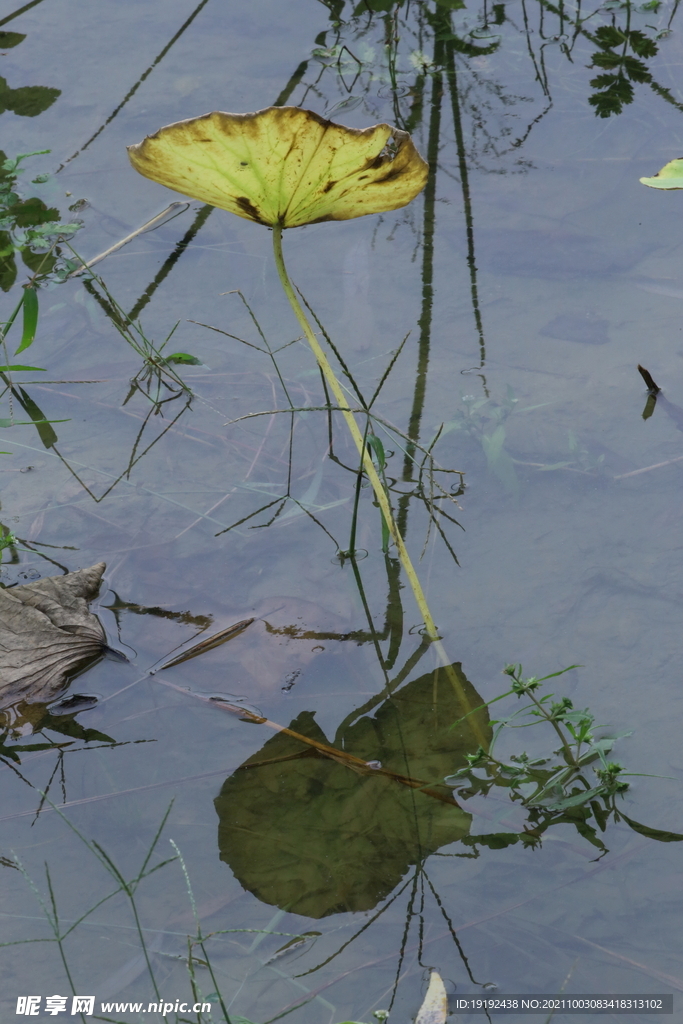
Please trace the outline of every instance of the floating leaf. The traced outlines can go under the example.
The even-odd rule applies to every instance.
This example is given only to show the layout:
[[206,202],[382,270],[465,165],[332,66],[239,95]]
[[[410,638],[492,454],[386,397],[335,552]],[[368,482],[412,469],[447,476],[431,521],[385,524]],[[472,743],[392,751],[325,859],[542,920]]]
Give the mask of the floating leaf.
[[654,188],[663,189],[683,189],[683,158],[677,158],[667,163],[654,177],[642,177],[639,179],[641,183]]
[[165,362],[184,365],[202,365],[202,360],[197,357],[187,353],[181,352],[177,352],[165,357]]
[[5,707],[21,699],[32,701],[52,699],[66,681],[68,674],[89,659],[99,655],[106,644],[105,633],[99,621],[88,609],[88,602],[96,596],[105,567],[103,562],[88,568],[62,576],[45,578],[25,585],[0,590],[0,697]]
[[199,642],[180,655],[161,666],[159,672],[189,660],[217,647],[239,635],[253,622],[253,617],[241,621]]
[[360,131],[330,122],[314,112],[292,107],[272,107],[252,113],[239,114],[214,112],[168,125],[127,150],[133,167],[143,175],[185,194],[264,225],[290,227],[328,220],[343,220],[396,209],[408,204],[425,186],[429,170],[407,133],[383,123]]
[[443,981],[439,973],[433,969],[431,973],[428,989],[424,1000],[416,1018],[415,1024],[445,1024],[448,1013],[448,999]]

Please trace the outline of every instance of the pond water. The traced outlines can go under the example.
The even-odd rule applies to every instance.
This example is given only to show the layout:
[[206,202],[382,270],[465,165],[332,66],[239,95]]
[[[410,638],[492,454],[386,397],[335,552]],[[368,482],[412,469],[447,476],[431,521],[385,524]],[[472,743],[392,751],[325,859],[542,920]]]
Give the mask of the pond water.
[[[452,995],[671,994],[681,1020],[681,678],[683,406],[683,198],[639,185],[683,149],[682,48],[676,3],[579,5],[529,0],[493,3],[306,0],[95,2],[36,0],[0,13],[2,149],[6,157],[48,150],[4,171],[5,203],[40,200],[0,223],[1,320],[7,321],[32,279],[40,308],[35,341],[16,359],[23,312],[7,334],[7,361],[41,368],[3,374],[0,458],[3,587],[8,588],[106,562],[103,584],[92,605],[115,652],[85,667],[54,700],[85,693],[98,699],[75,705],[16,701],[2,713],[2,1019],[14,1019],[18,996],[43,995],[96,996],[93,1019],[336,1022],[414,1019],[433,969]],[[358,129],[384,120],[411,132],[432,173],[424,194],[397,212],[285,231],[287,267],[366,401],[374,395],[375,460],[384,452],[389,493],[442,640],[432,645],[393,545],[383,552],[381,517],[340,414],[328,413],[319,370],[279,287],[268,229],[191,199],[80,277],[69,270],[114,245],[182,196],[134,173],[124,148],[168,123],[214,110],[253,111],[272,104],[301,106]],[[530,703],[514,696],[462,718],[510,689],[509,662],[540,677],[576,666],[535,691],[592,711],[596,737],[622,735],[610,757],[634,774],[622,795],[599,793],[601,760],[586,764],[573,807],[562,790],[531,806],[534,781],[509,788],[521,752],[559,766],[555,725],[536,719],[531,732],[502,728],[492,761],[444,785],[492,736],[493,724]],[[159,671],[197,642],[250,619],[229,641]],[[138,882],[131,905],[102,850],[127,880],[178,853],[183,856]],[[26,235],[40,221],[74,225],[62,239]],[[640,362],[664,390],[648,409]],[[159,348],[177,323],[165,352],[190,353],[193,364],[164,363]],[[174,1004],[165,1014],[145,1010],[156,998]],[[175,1007],[207,999],[211,1012]]]

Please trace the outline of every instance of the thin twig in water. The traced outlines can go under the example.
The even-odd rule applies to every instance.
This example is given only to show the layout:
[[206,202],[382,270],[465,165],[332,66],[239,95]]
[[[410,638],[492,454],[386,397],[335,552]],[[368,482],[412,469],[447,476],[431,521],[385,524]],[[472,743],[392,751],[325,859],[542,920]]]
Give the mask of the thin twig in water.
[[[141,234],[152,230],[173,219],[190,207],[188,202],[173,202],[157,215],[118,242],[67,275],[67,279],[80,275],[123,247]],[[168,217],[169,212],[174,215]]]

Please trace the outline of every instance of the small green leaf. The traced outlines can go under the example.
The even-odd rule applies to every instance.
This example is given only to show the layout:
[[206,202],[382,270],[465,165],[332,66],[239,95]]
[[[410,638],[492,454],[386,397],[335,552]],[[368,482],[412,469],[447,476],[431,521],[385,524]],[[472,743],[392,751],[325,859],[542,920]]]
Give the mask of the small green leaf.
[[609,50],[604,52],[598,52],[594,54],[592,59],[593,61],[592,66],[602,68],[608,70],[614,69],[620,66],[622,62],[622,57],[619,55]]
[[463,840],[464,844],[470,846],[478,845],[486,847],[493,850],[499,850],[504,849],[519,842],[520,837],[518,833],[493,833],[491,834],[468,836]]
[[658,48],[655,42],[643,33],[637,30],[632,30],[629,34],[629,44],[632,50],[640,56],[646,58],[655,56],[658,52]]
[[633,81],[641,83],[646,83],[651,81],[652,77],[645,64],[640,60],[634,57],[626,56],[623,60],[623,66],[629,78]]
[[373,434],[369,434],[367,438],[367,444],[376,457],[378,468],[382,472],[386,467],[386,460],[384,448],[381,439]]
[[[542,805],[551,810],[565,810],[583,805],[602,794],[604,787],[598,786],[564,798],[544,800]],[[533,800],[532,805],[538,802]]]
[[58,441],[58,436],[38,406],[22,388],[12,389],[15,397],[28,415],[35,426],[42,442],[46,449],[50,448]]
[[21,342],[14,355],[18,354],[30,346],[34,340],[37,328],[39,307],[36,288],[32,286],[28,286],[24,289],[23,308],[23,332]]
[[165,357],[165,361],[169,363],[189,365],[202,365],[202,360],[195,356],[184,352],[177,352]]
[[606,49],[618,47],[622,46],[627,38],[623,31],[615,26],[609,26],[606,25],[596,28],[595,36],[600,46]]
[[605,118],[621,113],[623,106],[633,102],[634,90],[630,81],[621,75],[601,75],[589,82],[593,88],[604,89],[604,92],[598,92],[589,97],[589,102],[595,109],[596,115]]
[[0,31],[0,50],[6,50],[15,47],[26,38],[25,34],[6,31]]

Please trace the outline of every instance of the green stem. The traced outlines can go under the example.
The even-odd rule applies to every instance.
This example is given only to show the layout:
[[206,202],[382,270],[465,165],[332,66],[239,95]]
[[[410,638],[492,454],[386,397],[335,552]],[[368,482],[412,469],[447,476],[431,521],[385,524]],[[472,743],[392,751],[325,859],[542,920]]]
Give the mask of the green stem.
[[[365,441],[349,405],[346,395],[306,317],[287,273],[282,250],[282,225],[275,225],[273,229],[273,246],[275,262],[284,292],[311,348],[327,383],[335,398],[360,455],[362,468],[370,481],[377,501],[382,511],[398,553],[400,561],[408,579],[425,626],[426,638],[434,644],[445,674],[464,707],[469,708],[469,699],[453,666],[449,661],[439,635],[419,580],[396,522],[387,494],[373,463]],[[475,718],[472,724],[473,731],[482,748],[488,746],[486,735]]]
[[434,640],[438,639],[438,633],[419,580],[401,535],[396,525],[392,509],[386,493],[349,404],[345,393],[308,321],[287,273],[282,250],[282,225],[276,225],[273,229],[273,245],[275,262],[283,289],[342,413],[362,461],[363,468],[372,486],[377,501],[381,509],[412,589],[429,637]]
[[571,768],[579,768],[578,760],[574,756],[559,725],[546,710],[544,706],[535,698],[532,692],[527,691],[527,695],[536,706],[542,716],[552,725],[560,740],[565,758],[566,762]]

